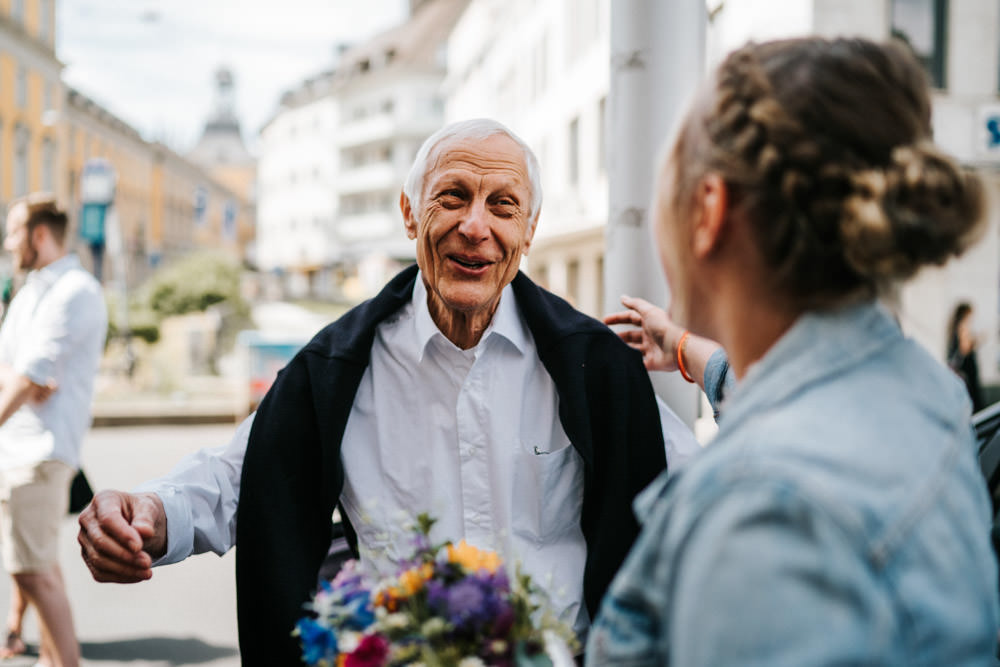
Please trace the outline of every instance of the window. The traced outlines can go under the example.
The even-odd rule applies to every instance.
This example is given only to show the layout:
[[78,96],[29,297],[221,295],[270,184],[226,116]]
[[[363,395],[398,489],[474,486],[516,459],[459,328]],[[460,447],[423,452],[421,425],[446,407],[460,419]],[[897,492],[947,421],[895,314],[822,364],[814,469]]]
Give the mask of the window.
[[39,38],[46,43],[50,43],[52,17],[51,12],[53,0],[39,0]]
[[24,18],[24,0],[13,0],[11,4],[11,15],[17,22],[22,22]]
[[605,305],[604,302],[605,297],[604,286],[604,258],[603,254],[597,257],[597,306],[598,312],[604,312]]
[[580,289],[580,264],[579,260],[575,259],[567,263],[567,294],[574,305],[579,305],[581,300]]
[[601,32],[602,24],[601,9],[599,5],[599,0],[566,0],[564,11],[567,25],[565,47],[566,64],[570,65],[585,54],[590,47],[597,41]]
[[568,140],[568,180],[571,185],[576,185],[579,180],[579,117],[572,119],[569,125]]
[[946,87],[946,46],[948,0],[892,0],[892,35],[908,44],[925,67],[934,86],[942,89]]
[[43,113],[49,111],[55,110],[55,103],[54,84],[47,82],[44,84],[43,103]]
[[597,122],[597,164],[599,173],[606,173],[607,169],[606,159],[607,160],[606,144],[607,142],[607,127],[606,108],[607,96],[600,98],[598,103]]
[[16,88],[15,92],[16,98],[16,103],[19,108],[24,109],[27,105],[27,72],[25,67],[19,64],[17,68],[16,79]]
[[41,190],[48,192],[54,192],[55,188],[55,143],[49,138],[45,138],[42,143]]
[[15,140],[14,167],[14,197],[20,197],[28,193],[30,131],[25,126],[18,124],[15,128],[14,136]]
[[548,64],[548,37],[547,32],[543,32],[535,48],[533,65],[534,69],[532,99],[536,99],[545,93],[547,86]]

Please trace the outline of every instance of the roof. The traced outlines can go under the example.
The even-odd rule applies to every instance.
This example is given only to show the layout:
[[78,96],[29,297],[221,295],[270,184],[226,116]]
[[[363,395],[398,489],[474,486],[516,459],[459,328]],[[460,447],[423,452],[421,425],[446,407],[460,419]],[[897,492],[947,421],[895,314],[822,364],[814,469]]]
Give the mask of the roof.
[[259,131],[264,131],[284,109],[292,109],[336,93],[338,89],[378,73],[417,67],[444,69],[444,63],[439,60],[439,50],[446,42],[453,28],[469,4],[470,0],[424,0],[415,3],[411,16],[402,24],[387,30],[360,44],[342,49],[337,69],[327,69],[307,79],[281,96],[279,108],[264,122]]
[[468,5],[470,0],[429,0],[420,4],[406,22],[379,34],[366,42],[346,50],[341,58],[336,76],[337,83],[342,84],[378,72],[407,67],[435,67],[443,69],[445,64],[439,60],[439,53],[454,26]]

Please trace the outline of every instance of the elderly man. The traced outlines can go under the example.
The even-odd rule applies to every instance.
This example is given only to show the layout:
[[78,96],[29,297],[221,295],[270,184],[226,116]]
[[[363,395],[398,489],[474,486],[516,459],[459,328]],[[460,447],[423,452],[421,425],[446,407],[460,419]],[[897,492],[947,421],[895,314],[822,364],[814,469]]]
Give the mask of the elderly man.
[[450,125],[428,139],[418,153],[400,199],[407,234],[417,242],[417,265],[401,272],[377,295],[320,332],[283,370],[256,413],[245,421],[228,447],[192,456],[165,478],[130,494],[103,491],[80,519],[83,556],[98,581],[133,582],[151,577],[151,564],[173,562],[207,549],[221,553],[236,543],[240,643],[244,664],[294,664],[298,648],[289,633],[316,583],[317,572],[331,542],[331,515],[338,504],[350,537],[364,561],[379,569],[409,551],[407,525],[419,511],[437,517],[432,539],[463,539],[517,561],[547,590],[559,614],[582,632],[637,533],[630,502],[665,466],[665,451],[692,450],[692,435],[666,410],[664,421],[640,357],[605,327],[533,284],[517,270],[532,241],[541,201],[536,158],[521,140],[495,121],[475,120]]

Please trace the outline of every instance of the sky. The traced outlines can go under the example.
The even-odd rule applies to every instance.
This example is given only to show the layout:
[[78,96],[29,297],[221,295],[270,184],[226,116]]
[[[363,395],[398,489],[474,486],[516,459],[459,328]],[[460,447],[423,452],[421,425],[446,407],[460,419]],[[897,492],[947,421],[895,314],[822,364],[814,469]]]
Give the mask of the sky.
[[56,54],[65,65],[63,80],[134,127],[148,139],[161,140],[182,153],[194,146],[213,104],[215,70],[224,65],[234,72],[237,111],[246,143],[253,150],[257,132],[275,110],[282,94],[306,78],[332,66],[338,44],[353,43],[399,23],[405,16],[407,0],[59,0]]

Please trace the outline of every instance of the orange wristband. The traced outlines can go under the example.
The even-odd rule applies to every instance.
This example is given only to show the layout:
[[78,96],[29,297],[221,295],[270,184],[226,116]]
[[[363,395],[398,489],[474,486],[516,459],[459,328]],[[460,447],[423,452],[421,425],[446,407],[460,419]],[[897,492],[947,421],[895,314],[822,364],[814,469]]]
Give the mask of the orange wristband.
[[676,357],[678,369],[683,378],[690,383],[695,383],[694,379],[686,370],[683,360],[683,348],[690,334],[690,331],[685,331],[679,339],[676,349]]

